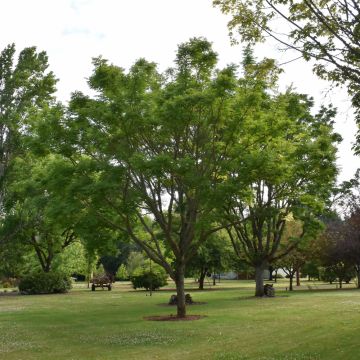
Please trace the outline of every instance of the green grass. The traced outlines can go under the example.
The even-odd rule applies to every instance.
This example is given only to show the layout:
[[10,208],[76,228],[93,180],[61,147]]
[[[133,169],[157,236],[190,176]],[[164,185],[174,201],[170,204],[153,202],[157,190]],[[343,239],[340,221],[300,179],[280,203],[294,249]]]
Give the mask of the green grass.
[[[285,280],[279,283],[276,298],[260,299],[253,298],[253,281],[227,281],[217,285],[210,290],[192,292],[193,298],[208,304],[188,307],[188,313],[208,316],[198,321],[178,322],[155,322],[142,320],[144,316],[176,313],[176,308],[158,306],[167,302],[173,290],[156,292],[151,297],[142,291],[132,291],[128,283],[116,284],[113,291],[90,291],[83,286],[78,286],[68,294],[60,295],[25,296],[0,296],[0,359],[12,360],[31,359],[127,359],[204,359],[211,360],[265,359],[264,360],[360,359],[360,344],[358,337],[360,326],[360,291],[352,289],[338,290],[316,283],[310,283],[319,290],[309,291],[305,281],[302,289],[291,293],[281,290],[287,284]],[[188,283],[188,289],[194,288],[194,284]]]

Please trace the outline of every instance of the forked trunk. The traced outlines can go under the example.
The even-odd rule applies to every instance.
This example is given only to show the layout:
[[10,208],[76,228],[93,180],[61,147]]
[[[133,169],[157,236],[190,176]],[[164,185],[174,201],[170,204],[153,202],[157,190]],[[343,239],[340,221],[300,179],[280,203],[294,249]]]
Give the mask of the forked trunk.
[[258,297],[263,297],[264,295],[264,283],[263,276],[265,267],[262,265],[260,266],[256,266],[255,269],[255,277],[256,287],[255,296]]
[[182,318],[186,317],[186,313],[185,294],[184,281],[185,267],[183,266],[179,266],[177,270],[176,277],[176,281],[177,301],[177,317]]

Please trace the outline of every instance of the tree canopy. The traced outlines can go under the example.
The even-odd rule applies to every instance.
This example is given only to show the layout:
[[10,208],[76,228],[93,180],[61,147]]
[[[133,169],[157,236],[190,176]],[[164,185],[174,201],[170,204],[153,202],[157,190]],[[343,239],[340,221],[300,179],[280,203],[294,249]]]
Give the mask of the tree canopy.
[[[311,59],[315,60],[313,70],[319,77],[340,84],[346,84],[356,112],[357,121],[360,125],[360,99],[359,95],[360,85],[360,25],[359,21],[360,13],[360,7],[357,0],[316,0],[257,0],[253,1],[241,0],[214,0],[213,4],[220,8],[223,13],[233,15],[229,23],[230,34],[235,41],[237,33],[243,41],[248,42],[264,41],[267,37],[271,37],[287,49],[295,50],[307,61]],[[358,133],[355,150],[358,154],[360,150],[360,133]]]

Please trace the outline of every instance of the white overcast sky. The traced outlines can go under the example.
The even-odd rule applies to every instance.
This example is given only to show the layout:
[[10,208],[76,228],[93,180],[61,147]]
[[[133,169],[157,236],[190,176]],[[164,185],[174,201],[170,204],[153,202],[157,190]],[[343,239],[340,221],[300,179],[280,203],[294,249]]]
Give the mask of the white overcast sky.
[[[35,46],[40,50],[45,50],[48,54],[51,68],[59,79],[58,88],[58,98],[63,101],[68,100],[71,92],[75,90],[87,91],[86,78],[92,73],[91,58],[99,55],[124,68],[128,68],[138,57],[143,57],[158,64],[160,71],[172,66],[178,44],[187,41],[190,37],[203,36],[213,43],[214,49],[219,53],[219,67],[224,67],[228,63],[241,63],[242,45],[231,46],[228,35],[227,24],[228,18],[221,14],[219,10],[212,7],[212,0],[0,0],[0,50],[10,43],[14,42],[18,50],[28,46]],[[311,65],[299,60],[283,66],[285,71],[281,78],[281,88],[283,89],[292,84],[298,91],[313,96],[317,105],[332,103],[339,109],[336,121],[336,130],[343,136],[344,140],[339,149],[338,164],[341,170],[339,181],[350,179],[360,164],[360,158],[353,156],[351,148],[356,130],[352,109],[345,90],[329,91],[329,84],[319,80],[312,74]],[[276,51],[275,44],[259,45],[256,52],[259,60],[264,56],[276,58],[281,64],[299,55]]]

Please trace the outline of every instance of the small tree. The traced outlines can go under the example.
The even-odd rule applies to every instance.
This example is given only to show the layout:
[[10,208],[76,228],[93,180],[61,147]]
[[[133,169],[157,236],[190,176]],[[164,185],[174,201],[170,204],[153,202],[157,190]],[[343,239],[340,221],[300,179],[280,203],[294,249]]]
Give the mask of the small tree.
[[226,233],[220,232],[213,235],[207,240],[205,244],[200,247],[196,255],[193,257],[188,266],[188,274],[196,275],[198,277],[199,289],[204,290],[204,281],[207,275],[229,269],[231,256],[232,254],[230,241]]
[[289,253],[285,256],[278,260],[277,264],[285,273],[289,278],[289,290],[293,292],[293,281],[294,277],[296,274],[298,272],[305,262],[305,257],[303,253],[299,250],[298,249],[294,249]]

